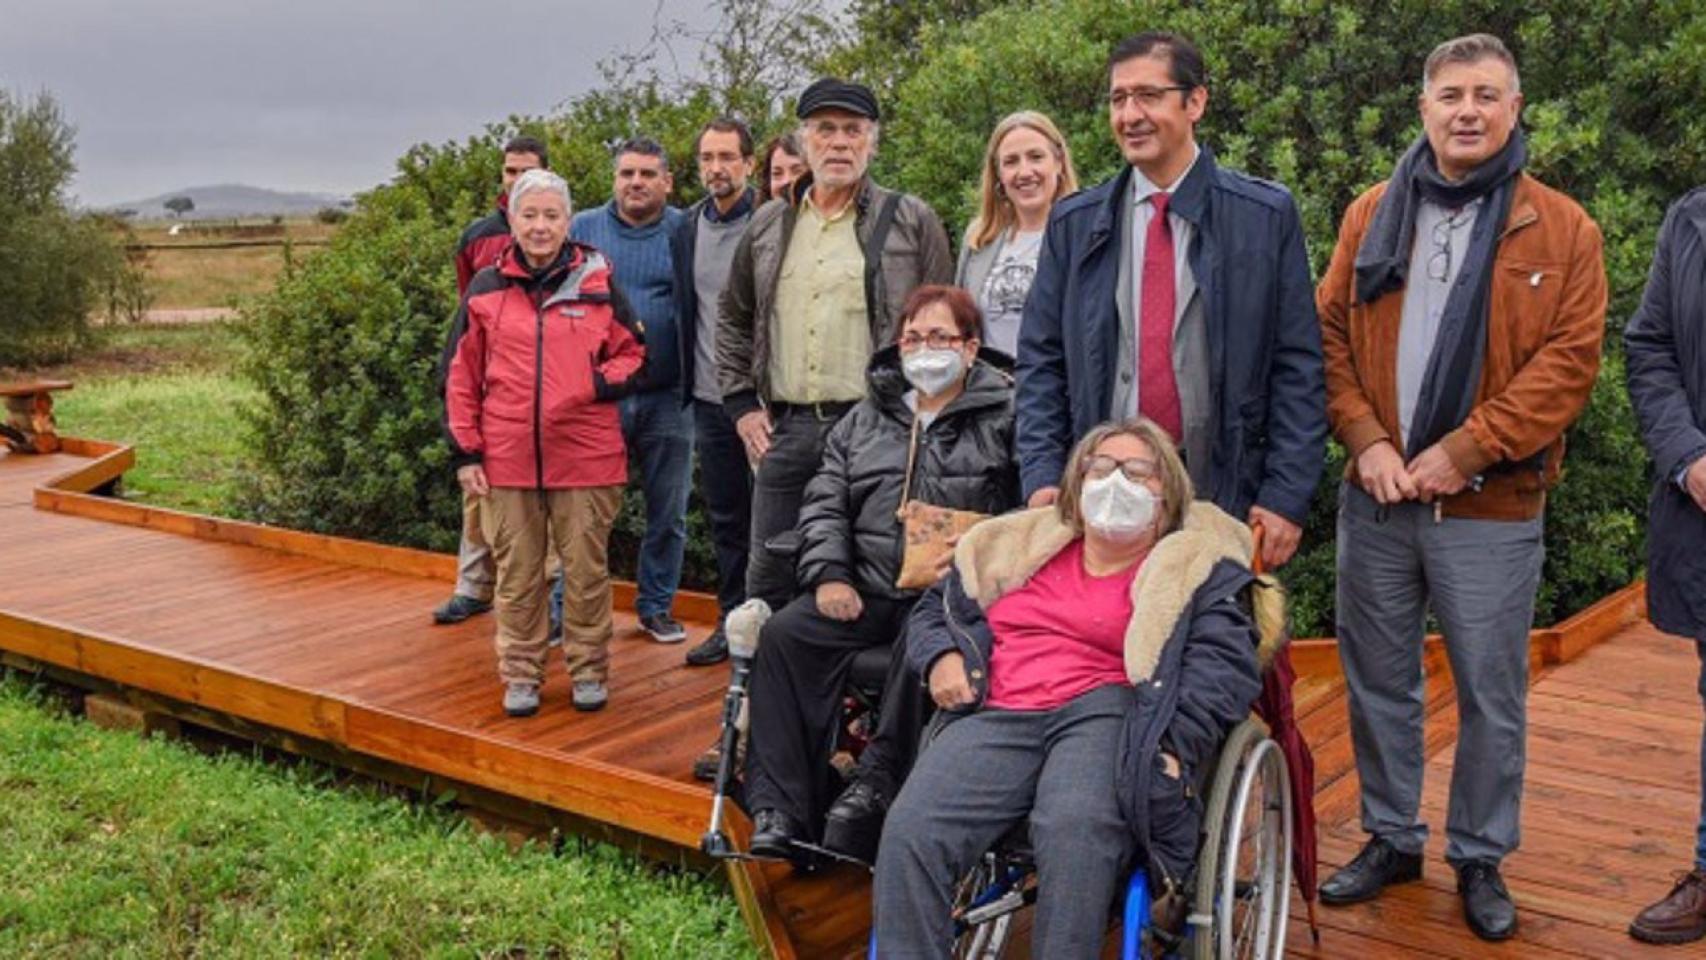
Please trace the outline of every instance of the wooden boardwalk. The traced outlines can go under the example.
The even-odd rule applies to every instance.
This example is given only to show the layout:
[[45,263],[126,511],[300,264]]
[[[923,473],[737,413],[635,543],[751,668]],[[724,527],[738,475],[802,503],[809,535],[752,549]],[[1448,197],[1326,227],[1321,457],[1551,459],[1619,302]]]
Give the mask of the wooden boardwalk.
[[[713,731],[726,671],[683,668],[681,648],[652,644],[619,613],[609,709],[589,716],[569,710],[567,677],[554,669],[540,716],[519,722],[502,716],[486,617],[449,629],[431,626],[427,616],[452,579],[453,558],[185,515],[88,495],[121,475],[131,462],[127,449],[72,439],[61,454],[34,457],[0,454],[0,652],[184,707],[279,731],[286,736],[566,811],[585,826],[695,861],[709,795],[686,771]],[[1697,794],[1700,705],[1693,688],[1698,667],[1688,644],[1627,623],[1631,602],[1615,598],[1570,626],[1537,634],[1524,848],[1508,862],[1509,881],[1524,913],[1519,941],[1497,948],[1475,941],[1461,924],[1448,870],[1439,857],[1454,721],[1442,655],[1430,650],[1430,762],[1425,807],[1436,828],[1426,880],[1364,907],[1322,912],[1323,940],[1313,948],[1294,911],[1293,954],[1302,957],[1647,956],[1621,930],[1636,908],[1667,890],[1669,871],[1687,864]],[[736,866],[728,874],[754,936],[778,956],[829,957],[859,954],[868,917],[866,882],[856,870],[796,879],[785,868]],[[1349,858],[1359,842],[1341,681],[1330,642],[1298,645],[1300,716],[1319,759],[1324,870]],[[698,640],[715,612],[707,597],[684,597],[677,607]]]

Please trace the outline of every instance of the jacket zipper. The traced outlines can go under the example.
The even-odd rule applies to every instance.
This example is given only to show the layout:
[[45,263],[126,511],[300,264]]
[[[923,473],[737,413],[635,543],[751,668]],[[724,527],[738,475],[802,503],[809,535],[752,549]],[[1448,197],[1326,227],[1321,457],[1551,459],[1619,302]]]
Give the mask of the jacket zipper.
[[545,490],[543,462],[542,427],[543,412],[542,407],[543,357],[545,309],[539,306],[536,310],[536,364],[534,390],[534,415],[533,419],[534,435],[534,449],[536,461],[536,479],[537,489]]

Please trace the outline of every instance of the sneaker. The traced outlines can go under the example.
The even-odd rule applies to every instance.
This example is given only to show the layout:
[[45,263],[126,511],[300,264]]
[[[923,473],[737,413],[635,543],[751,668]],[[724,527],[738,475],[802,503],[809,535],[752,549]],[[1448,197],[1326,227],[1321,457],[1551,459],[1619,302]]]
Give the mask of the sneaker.
[[528,717],[537,713],[540,705],[539,685],[522,682],[512,682],[507,685],[503,699],[503,706],[506,714],[511,717]]
[[592,680],[577,680],[573,682],[572,701],[575,709],[585,712],[595,711],[604,707],[608,700],[608,689],[602,681]]
[[640,626],[658,642],[671,644],[684,641],[687,635],[685,627],[666,613],[639,617]]
[[433,621],[439,625],[449,625],[462,622],[473,616],[485,613],[492,609],[492,604],[469,596],[453,593],[449,600],[433,610]]
[[730,657],[727,637],[722,628],[718,627],[707,639],[687,652],[685,659],[688,666],[708,666],[726,661]]

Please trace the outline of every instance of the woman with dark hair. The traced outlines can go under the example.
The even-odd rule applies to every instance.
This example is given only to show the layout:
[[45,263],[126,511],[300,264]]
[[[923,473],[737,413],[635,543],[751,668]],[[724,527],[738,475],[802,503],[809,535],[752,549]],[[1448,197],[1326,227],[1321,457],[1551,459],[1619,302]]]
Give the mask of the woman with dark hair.
[[757,186],[762,200],[767,200],[784,197],[789,187],[808,171],[804,152],[792,131],[772,138],[762,147]]
[[747,807],[754,815],[753,853],[795,858],[794,840],[815,840],[836,782],[828,760],[849,668],[860,650],[894,642],[920,591],[898,586],[905,547],[901,509],[906,500],[982,514],[998,514],[1018,504],[1017,476],[1012,457],[1012,384],[1006,372],[980,359],[979,316],[968,295],[957,287],[923,286],[907,300],[898,341],[873,355],[867,374],[868,393],[829,433],[822,467],[806,488],[800,513],[798,578],[807,591],[771,618],[762,630],[752,681],[750,737],[746,766]]
[[1026,823],[1038,874],[1032,956],[1055,958],[1097,957],[1101,950],[1110,908],[1135,855],[1145,856],[1153,884],[1165,892],[1179,885],[1195,858],[1200,812],[1191,784],[1233,726],[1247,717],[1260,689],[1257,632],[1240,599],[1248,592],[1265,607],[1257,619],[1273,623],[1278,591],[1252,590],[1250,529],[1211,504],[1193,501],[1190,479],[1164,429],[1142,419],[1095,427],[1072,451],[1056,504],[990,520],[967,532],[956,549],[952,570],[916,606],[908,626],[908,653],[946,719],[921,757],[888,815],[876,866],[874,917],[877,954],[886,958],[947,957],[954,938],[953,884],[1011,828]]

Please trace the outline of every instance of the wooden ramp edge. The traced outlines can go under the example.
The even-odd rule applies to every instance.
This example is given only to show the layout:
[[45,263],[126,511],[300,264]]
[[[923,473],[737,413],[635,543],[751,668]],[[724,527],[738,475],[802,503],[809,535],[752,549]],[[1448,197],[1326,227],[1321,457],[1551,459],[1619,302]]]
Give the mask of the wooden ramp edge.
[[[199,657],[43,617],[19,606],[0,605],[0,649],[81,675],[93,677],[565,812],[679,848],[694,857],[707,819],[710,797],[705,787],[571,752],[503,741],[413,714],[272,679],[208,657]],[[350,568],[448,583],[456,577],[454,556],[162,509],[97,495],[114,487],[136,460],[129,446],[67,437],[60,453],[88,461],[33,487],[29,503],[38,511],[260,550]],[[863,956],[869,913],[869,878],[862,870],[842,869],[801,877],[780,866],[728,863],[725,870],[745,922],[762,950],[775,957]],[[1343,705],[1343,677],[1333,639],[1301,639],[1291,645],[1299,679],[1299,719],[1317,757],[1317,808],[1325,825],[1355,815],[1356,781]],[[1644,616],[1644,585],[1637,582],[1550,629],[1535,630],[1531,638],[1531,683],[1548,669],[1572,660]],[[1424,656],[1429,722],[1426,744],[1430,757],[1455,739],[1454,693],[1441,638],[1428,637]],[[683,621],[714,624],[718,612],[714,597],[682,592],[674,610]],[[635,585],[618,581],[614,588],[616,606],[632,609]],[[730,825],[738,846],[744,846],[751,826],[737,809]]]

